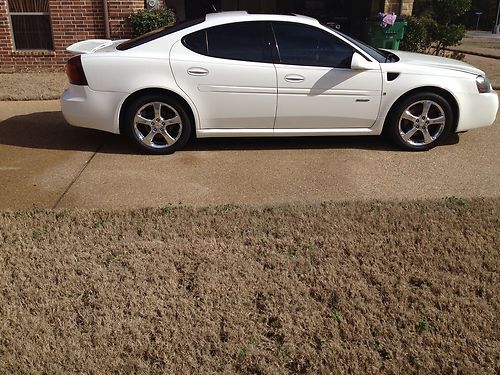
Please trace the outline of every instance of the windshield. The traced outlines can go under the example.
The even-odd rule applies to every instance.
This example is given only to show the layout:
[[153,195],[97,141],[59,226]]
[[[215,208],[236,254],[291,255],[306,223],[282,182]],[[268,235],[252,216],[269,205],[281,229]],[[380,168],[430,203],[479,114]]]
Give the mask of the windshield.
[[386,63],[390,62],[390,63],[399,61],[399,58],[394,54],[388,51],[382,50],[377,49],[369,45],[355,39],[327,25],[326,26],[348,40],[380,63]]

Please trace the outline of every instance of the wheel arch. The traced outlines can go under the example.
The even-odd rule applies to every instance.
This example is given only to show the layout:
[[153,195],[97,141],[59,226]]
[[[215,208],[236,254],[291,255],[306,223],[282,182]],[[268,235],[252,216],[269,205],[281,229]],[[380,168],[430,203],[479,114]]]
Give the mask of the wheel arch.
[[440,87],[432,86],[422,86],[408,91],[402,95],[392,104],[390,109],[385,118],[384,123],[384,129],[385,131],[387,122],[391,117],[396,107],[403,101],[414,94],[431,92],[440,95],[446,99],[450,105],[452,109],[453,113],[453,122],[451,131],[453,134],[456,130],[459,122],[460,111],[457,99],[448,91]]
[[174,91],[162,88],[144,88],[139,90],[132,93],[125,99],[120,107],[119,116],[119,128],[120,134],[123,134],[124,119],[125,111],[128,105],[138,98],[145,95],[150,95],[154,94],[165,95],[176,99],[181,102],[185,109],[190,119],[192,126],[192,134],[195,135],[197,127],[197,120],[195,114],[195,110],[194,106],[189,103],[185,98]]

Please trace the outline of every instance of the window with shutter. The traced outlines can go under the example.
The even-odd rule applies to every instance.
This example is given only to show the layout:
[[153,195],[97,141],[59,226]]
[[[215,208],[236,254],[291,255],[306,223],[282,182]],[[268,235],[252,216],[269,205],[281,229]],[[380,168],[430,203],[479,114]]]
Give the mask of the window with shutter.
[[8,0],[9,11],[15,48],[18,50],[53,50],[53,45],[49,9],[49,0]]

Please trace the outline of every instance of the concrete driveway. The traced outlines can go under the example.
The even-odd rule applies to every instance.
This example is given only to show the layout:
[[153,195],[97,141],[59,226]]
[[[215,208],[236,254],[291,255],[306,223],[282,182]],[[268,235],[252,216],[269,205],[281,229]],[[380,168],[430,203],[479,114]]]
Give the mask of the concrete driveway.
[[131,208],[183,203],[199,206],[230,203],[237,204],[266,205],[293,202],[319,202],[327,200],[353,200],[358,199],[405,200],[451,196],[465,197],[500,196],[500,136],[499,119],[493,127],[473,131],[452,138],[448,144],[423,153],[401,152],[393,149],[384,139],[377,137],[364,137],[261,139],[225,139],[195,140],[187,149],[170,156],[152,156],[140,155],[122,138],[96,131],[71,127],[66,124],[61,114],[58,101],[37,102],[0,102],[0,208],[23,209],[35,207],[62,208]]

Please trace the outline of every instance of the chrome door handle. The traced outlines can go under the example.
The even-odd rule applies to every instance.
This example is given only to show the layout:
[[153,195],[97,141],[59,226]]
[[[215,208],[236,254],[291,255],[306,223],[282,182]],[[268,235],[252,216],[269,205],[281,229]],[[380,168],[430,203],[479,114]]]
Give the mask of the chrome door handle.
[[209,72],[207,69],[199,67],[192,67],[187,70],[188,74],[194,76],[205,76],[209,74]]
[[292,83],[299,83],[305,81],[305,77],[297,74],[289,74],[284,77],[285,81]]

